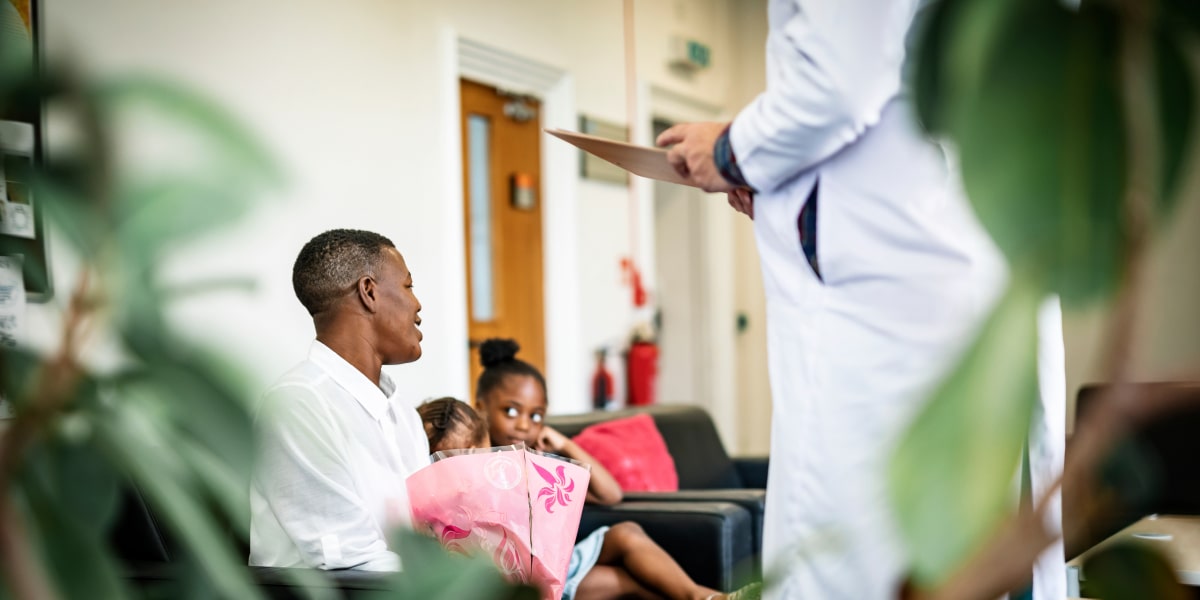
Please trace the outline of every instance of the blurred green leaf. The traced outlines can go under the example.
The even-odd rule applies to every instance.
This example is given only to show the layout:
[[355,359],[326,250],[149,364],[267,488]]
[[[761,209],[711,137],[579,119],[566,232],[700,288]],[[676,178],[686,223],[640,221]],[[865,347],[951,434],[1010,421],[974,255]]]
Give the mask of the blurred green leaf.
[[109,222],[97,205],[58,182],[44,177],[38,177],[34,184],[34,193],[43,207],[46,218],[52,223],[59,234],[82,256],[97,257],[110,240],[111,232]]
[[955,20],[953,12],[963,4],[944,0],[930,3],[918,16],[913,34],[918,41],[914,48],[912,62],[916,65],[913,86],[918,120],[929,134],[941,134],[945,132],[943,97],[945,84],[944,68],[951,31],[949,27]]
[[113,283],[113,297],[114,325],[118,334],[129,350],[136,358],[143,361],[152,360],[161,355],[168,355],[174,352],[175,335],[174,330],[167,322],[165,316],[166,300],[156,278],[156,266],[148,260],[138,263],[128,263],[117,266],[108,273]]
[[163,295],[168,301],[190,297],[207,293],[235,291],[246,293],[251,293],[258,289],[257,281],[253,278],[236,276],[223,278],[213,278],[168,286],[163,288]]
[[249,525],[251,517],[249,508],[248,493],[250,482],[247,474],[254,457],[247,454],[238,469],[223,461],[209,448],[181,436],[175,440],[175,448],[195,473],[199,481],[203,483],[208,495],[220,506],[227,517],[229,527],[243,539],[248,537]]
[[[957,371],[944,384],[905,438],[894,461],[890,482],[903,533],[916,560],[914,575],[921,584],[935,583],[960,561],[988,534],[1004,511],[1017,456],[1028,427],[1029,408],[1036,395],[1033,322],[1039,293],[1057,291],[1068,306],[1110,296],[1122,279],[1126,247],[1124,200],[1128,165],[1118,62],[1120,23],[1116,3],[1085,0],[1078,11],[1045,0],[940,0],[927,7],[914,49],[916,111],[928,131],[948,137],[958,149],[965,189],[980,219],[1009,260],[1026,300],[1013,299],[1013,289]],[[1162,135],[1160,216],[1169,214],[1196,142],[1196,76],[1188,57],[1200,39],[1200,1],[1163,0],[1153,34],[1157,112]],[[1004,320],[1015,330],[1002,335],[995,327]]]
[[103,448],[130,472],[137,485],[145,492],[155,512],[164,518],[176,536],[207,575],[208,580],[223,596],[233,598],[260,598],[259,590],[251,584],[243,557],[235,557],[233,546],[197,489],[186,463],[172,449],[169,441],[162,436],[147,411],[125,408],[114,412],[106,418],[97,419],[97,438]]
[[969,350],[916,418],[896,449],[889,474],[889,487],[896,518],[913,562],[914,581],[926,587],[938,583],[990,533],[1015,500],[1013,484],[1037,395],[1036,366],[1036,312],[1042,293],[1027,281],[1015,278]]
[[1167,23],[1178,23],[1179,29],[1189,31],[1194,35],[1200,33],[1200,3],[1193,0],[1160,0],[1161,20]]
[[31,351],[23,348],[6,348],[0,354],[0,391],[13,405],[19,411],[24,407],[32,390],[36,377],[43,364],[42,359]]
[[[1123,206],[1126,179],[1125,142],[1117,69],[1118,16],[1110,3],[1088,2],[1078,11],[1040,0],[942,0],[929,7],[915,50],[916,105],[919,118],[931,132],[948,135],[959,148],[965,187],[979,217],[1013,265],[1040,266],[1040,284],[1059,293],[1068,307],[1109,295],[1122,277],[1124,243]],[[1184,27],[1170,18],[1180,10],[1196,12],[1198,3],[1180,0],[1173,4],[1188,4],[1187,9],[1167,5],[1154,36],[1160,119],[1163,134],[1162,213],[1167,214],[1181,178],[1194,127],[1195,81],[1183,54]]]
[[[259,192],[280,182],[280,171],[266,152],[229,113],[192,91],[154,78],[127,78],[99,86],[63,71],[33,75],[10,63],[14,53],[0,53],[0,107],[34,107],[61,100],[54,108],[65,123],[79,123],[78,138],[67,139],[34,174],[34,193],[48,220],[96,277],[88,310],[103,318],[109,310],[132,366],[100,383],[82,376],[65,413],[55,414],[49,432],[23,470],[37,487],[39,518],[47,534],[45,559],[59,584],[83,571],[83,576],[66,582],[71,597],[109,597],[123,595],[103,579],[112,573],[106,556],[88,563],[98,574],[77,565],[101,548],[120,495],[116,473],[128,474],[183,547],[183,558],[173,567],[172,582],[185,597],[257,597],[242,556],[237,556],[224,528],[230,526],[245,537],[249,519],[247,490],[253,449],[252,427],[242,375],[219,358],[182,341],[165,316],[167,300],[204,289],[202,285],[164,288],[160,276],[166,252],[244,216]],[[114,159],[122,154],[108,144],[128,118],[144,118],[190,144],[175,171],[165,170],[153,160],[123,165]],[[3,388],[20,411],[41,361],[21,351],[3,352]]]
[[182,341],[172,342],[164,339],[158,352],[141,357],[146,363],[143,368],[127,372],[112,380],[120,395],[135,395],[160,404],[172,430],[195,441],[202,447],[213,453],[241,479],[249,481],[250,463],[254,450],[254,435],[250,402],[231,367],[223,366],[213,357],[188,349]]
[[962,170],[967,193],[983,223],[1013,265],[1037,275],[1039,284],[1060,294],[1066,304],[1078,304],[1112,292],[1121,275],[1123,246],[1122,201],[1125,184],[1124,139],[1116,82],[1115,19],[1108,12],[1070,12],[1055,2],[1026,2],[1004,30],[984,66],[980,85],[962,98],[961,108],[955,111],[952,128],[960,149]]
[[132,184],[120,194],[118,202],[120,214],[117,234],[124,250],[123,257],[145,260],[161,258],[161,253],[170,247],[180,245],[223,226],[227,226],[244,217],[253,206],[247,199],[253,197],[251,184],[241,175],[218,172],[207,172],[198,175],[162,177],[151,181],[143,181]]
[[1166,559],[1146,544],[1123,541],[1099,549],[1090,554],[1082,566],[1084,577],[1084,592],[1087,596],[1107,600],[1184,600],[1194,597],[1176,579],[1174,570]]
[[[26,465],[30,474],[26,481],[37,483],[40,493],[53,499],[55,508],[63,510],[79,522],[81,531],[99,539],[106,534],[116,514],[119,497],[119,478],[101,454],[96,453],[90,445],[90,430],[66,435],[60,434],[50,438],[30,450]],[[90,421],[77,411],[60,420],[60,429],[73,423],[80,427],[90,428]],[[68,436],[83,438],[73,440],[63,439]]]
[[229,113],[197,92],[159,78],[145,77],[127,77],[111,80],[95,89],[95,97],[99,105],[114,113],[121,111],[150,111],[157,112],[171,119],[189,132],[203,135],[211,147],[211,158],[219,159],[223,165],[238,168],[233,171],[260,178],[263,184],[278,185],[283,181],[281,172],[267,151],[250,135],[245,127]]
[[27,506],[34,518],[26,522],[26,526],[37,529],[31,533],[40,545],[58,591],[66,598],[89,599],[96,598],[117,599],[130,597],[130,592],[108,550],[101,541],[105,538],[97,535],[96,524],[88,521],[91,511],[82,514],[74,512],[79,506],[78,501],[68,505],[61,504],[62,494],[47,488],[40,477],[23,477],[17,483],[28,500]]
[[[343,597],[337,590],[335,583],[326,576],[327,572],[318,569],[302,568],[285,568],[275,570],[273,574],[281,576],[284,582],[292,586],[297,596],[314,600],[339,600]],[[374,597],[358,589],[352,596],[356,599]]]
[[[115,396],[120,397],[124,409],[137,418],[128,419],[128,425],[140,429],[139,437],[148,447],[144,451],[155,452],[150,447],[162,445],[155,468],[178,479],[189,489],[194,505],[205,511],[211,526],[225,533],[232,533],[244,540],[248,537],[249,514],[248,493],[253,454],[252,424],[248,408],[238,395],[238,385],[221,377],[211,361],[194,353],[184,358],[177,350],[159,355],[142,368],[118,374],[109,381]],[[227,551],[233,549],[232,540],[226,540]]]
[[942,134],[948,132],[954,112],[961,109],[962,97],[978,86],[986,63],[996,44],[996,39],[1015,17],[1014,12],[1026,0],[937,0],[922,10],[920,28],[916,33],[918,41],[914,50],[916,69],[915,77],[916,107],[919,119],[930,133]]
[[531,600],[541,597],[533,588],[515,586],[506,581],[490,559],[483,556],[465,557],[448,553],[437,541],[408,530],[399,530],[392,537],[390,547],[396,548],[401,560],[403,572],[395,577],[393,591],[387,597],[399,599],[419,598],[425,600],[455,600],[468,598],[482,600],[505,600],[526,597]]

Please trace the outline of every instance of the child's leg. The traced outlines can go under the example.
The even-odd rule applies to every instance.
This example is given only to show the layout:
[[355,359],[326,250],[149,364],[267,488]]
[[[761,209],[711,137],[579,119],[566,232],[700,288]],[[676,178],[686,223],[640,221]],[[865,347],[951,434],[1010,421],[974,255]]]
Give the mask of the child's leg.
[[620,600],[627,599],[650,600],[662,600],[660,596],[648,590],[641,585],[622,567],[597,564],[582,579],[575,593],[575,600]]
[[624,522],[614,526],[606,533],[597,566],[605,565],[623,567],[633,579],[642,586],[672,600],[705,600],[718,591],[697,585],[665,551],[646,535],[640,526],[632,522]]

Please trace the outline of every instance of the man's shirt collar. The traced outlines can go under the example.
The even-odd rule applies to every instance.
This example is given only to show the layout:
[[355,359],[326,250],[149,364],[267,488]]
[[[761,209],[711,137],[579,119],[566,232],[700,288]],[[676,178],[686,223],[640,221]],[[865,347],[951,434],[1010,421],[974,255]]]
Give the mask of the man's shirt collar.
[[391,396],[395,391],[395,385],[387,374],[380,372],[380,386],[375,386],[365,375],[330,348],[319,341],[314,340],[309,353],[309,359],[325,371],[333,381],[352,395],[376,421],[382,420],[387,413]]

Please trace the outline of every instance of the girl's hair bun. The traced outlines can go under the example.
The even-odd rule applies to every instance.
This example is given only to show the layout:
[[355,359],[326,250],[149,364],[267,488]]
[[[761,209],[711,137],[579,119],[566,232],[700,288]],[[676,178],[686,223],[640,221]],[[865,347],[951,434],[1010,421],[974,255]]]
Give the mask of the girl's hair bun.
[[505,362],[514,360],[520,347],[514,340],[508,339],[492,338],[484,341],[480,347],[480,362],[485,369],[490,368]]

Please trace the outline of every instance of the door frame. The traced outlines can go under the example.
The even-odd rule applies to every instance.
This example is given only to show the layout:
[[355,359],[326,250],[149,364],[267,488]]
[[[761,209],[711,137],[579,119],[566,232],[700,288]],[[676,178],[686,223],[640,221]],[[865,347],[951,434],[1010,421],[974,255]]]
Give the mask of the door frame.
[[[715,196],[698,205],[697,218],[691,221],[688,233],[693,247],[702,249],[695,257],[691,294],[697,303],[689,328],[694,332],[698,358],[695,373],[695,389],[700,396],[691,400],[710,412],[725,448],[738,448],[741,414],[739,409],[735,319],[736,311],[733,274],[735,268],[733,219],[737,216],[724,199]],[[676,122],[729,120],[732,116],[721,106],[699,100],[664,87],[641,84],[638,121],[641,125],[634,138],[641,144],[653,144],[653,119],[660,118]],[[649,199],[642,205],[641,222],[648,224],[642,231],[643,248],[649,249],[650,260],[645,263],[648,281],[656,281],[657,266],[654,262],[654,182],[640,178],[639,197]]]
[[[462,344],[449,344],[457,356],[460,384],[455,386],[464,400],[469,391],[467,289],[462,173],[463,168],[460,115],[459,79],[465,78],[510,91],[533,95],[541,100],[540,125],[544,128],[576,129],[573,81],[567,71],[461,35],[451,27],[443,29],[442,97],[448,99],[442,127],[446,134],[443,181],[446,231],[443,245],[446,297],[456,299],[459,306],[449,308],[459,314],[448,334],[462,340]],[[544,320],[547,393],[554,399],[554,413],[585,412],[589,407],[585,374],[587,356],[581,347],[577,230],[577,156],[574,148],[543,133],[541,146],[543,267]]]

